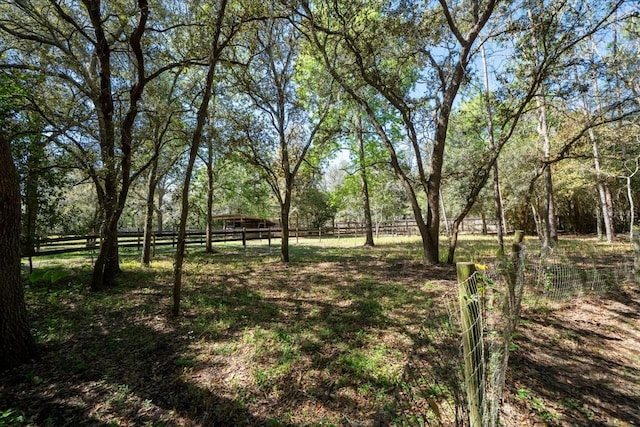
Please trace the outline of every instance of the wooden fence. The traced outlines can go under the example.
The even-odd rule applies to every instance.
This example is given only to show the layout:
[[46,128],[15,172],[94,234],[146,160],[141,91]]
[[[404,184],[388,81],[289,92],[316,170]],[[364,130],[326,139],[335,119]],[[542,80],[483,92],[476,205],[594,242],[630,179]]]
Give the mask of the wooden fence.
[[[23,257],[33,257],[96,250],[100,247],[100,236],[96,234],[76,236],[45,237],[38,239],[32,251],[24,250]],[[333,227],[321,228],[290,228],[290,238],[305,237],[360,237],[365,235],[365,225],[355,222],[337,222]],[[216,230],[212,232],[212,239],[214,243],[240,241],[245,245],[248,240],[266,240],[271,244],[271,239],[280,239],[282,229],[274,227],[269,228]],[[395,235],[416,236],[420,234],[414,220],[401,220],[396,222],[378,224],[374,225],[374,232],[376,236],[387,235]],[[118,237],[118,243],[120,248],[136,248],[140,250],[143,244],[143,231],[120,231]],[[177,231],[153,232],[152,243],[153,247],[162,246],[175,246],[177,239]],[[191,230],[187,232],[186,245],[204,245],[206,241],[206,232],[202,230]],[[470,221],[467,227],[467,232],[478,232],[478,224]]]
[[[32,257],[96,250],[100,247],[100,236],[96,234],[88,234],[90,235],[76,236],[46,237],[38,240],[32,252],[23,254],[23,257]],[[212,242],[243,241],[261,239],[268,239],[280,237],[280,229],[259,229],[254,230],[217,230],[212,232]],[[139,231],[121,231],[118,235],[118,245],[122,248],[136,248],[141,249],[143,244],[143,233]],[[178,231],[163,231],[152,234],[152,246],[175,246],[177,239]],[[186,245],[204,245],[206,241],[206,233],[202,230],[187,231],[186,240]]]

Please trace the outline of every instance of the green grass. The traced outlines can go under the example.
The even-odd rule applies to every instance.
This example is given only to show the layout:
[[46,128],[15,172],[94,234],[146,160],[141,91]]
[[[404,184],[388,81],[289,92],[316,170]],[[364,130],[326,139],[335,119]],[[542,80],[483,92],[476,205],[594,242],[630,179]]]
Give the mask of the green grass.
[[[291,240],[291,263],[282,266],[277,241],[270,247],[264,242],[250,242],[246,248],[236,242],[216,246],[213,255],[190,246],[184,268],[182,316],[171,318],[172,248],[163,248],[148,267],[139,265],[139,252],[129,249],[121,252],[122,270],[115,288],[99,292],[90,292],[91,257],[82,253],[60,257],[36,258],[26,294],[35,337],[46,354],[42,362],[27,366],[6,398],[0,397],[0,421],[20,419],[35,425],[75,423],[171,425],[184,423],[235,425],[341,425],[347,419],[366,424],[392,419],[397,425],[412,425],[410,403],[399,396],[426,396],[424,419],[451,418],[454,409],[435,414],[432,409],[455,406],[457,374],[447,365],[458,357],[458,346],[448,341],[456,331],[449,318],[447,292],[455,288],[455,270],[449,267],[429,268],[423,264],[419,238],[377,239],[375,248],[363,248],[363,238]],[[495,255],[494,237],[461,236],[456,258],[481,262]],[[36,408],[48,401],[62,402],[44,412]],[[537,409],[542,419],[546,408]]]

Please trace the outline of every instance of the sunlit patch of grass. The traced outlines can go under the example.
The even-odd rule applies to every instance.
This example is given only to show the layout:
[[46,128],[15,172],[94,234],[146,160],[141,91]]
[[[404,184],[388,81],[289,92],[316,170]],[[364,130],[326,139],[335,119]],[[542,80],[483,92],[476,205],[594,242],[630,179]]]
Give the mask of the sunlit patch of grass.
[[[84,265],[71,263],[69,258],[45,266],[71,272],[58,282],[43,281],[29,285],[27,293],[38,341],[56,349],[56,366],[66,379],[34,373],[39,378],[58,386],[71,378],[98,376],[105,382],[94,402],[103,412],[94,420],[134,424],[139,421],[134,411],[149,406],[148,399],[165,398],[154,424],[207,423],[206,415],[222,421],[230,416],[241,425],[248,425],[258,413],[259,424],[340,425],[346,412],[355,423],[372,423],[371,415],[393,411],[397,392],[404,382],[418,389],[420,376],[409,376],[414,353],[425,360],[430,382],[420,389],[437,402],[451,398],[453,388],[447,388],[455,360],[435,366],[447,349],[438,347],[454,329],[442,295],[455,287],[441,265],[432,270],[423,264],[421,240],[417,236],[376,239],[376,248],[363,248],[363,238],[319,239],[292,239],[291,262],[285,266],[279,260],[279,240],[269,247],[263,242],[251,242],[245,249],[238,243],[216,245],[216,253],[206,254],[201,248],[191,247],[185,261],[182,316],[176,319],[169,317],[173,267],[172,248],[164,248],[147,267],[139,265],[139,252],[124,251],[117,287],[94,293],[89,288],[90,258],[84,258]],[[495,236],[461,236],[460,260],[495,255]],[[429,330],[429,345],[419,337],[422,328]],[[541,406],[539,416],[549,416]],[[527,397],[530,406],[540,403]]]
[[278,383],[294,369],[301,356],[298,340],[296,336],[281,328],[276,328],[272,330],[268,330],[261,327],[256,327],[244,332],[241,339],[244,351],[249,351],[253,365],[252,370],[254,383],[258,389],[267,391],[277,387]]
[[372,347],[369,347],[353,349],[343,354],[335,360],[333,368],[340,376],[337,382],[342,386],[346,386],[350,385],[358,387],[360,391],[369,391],[380,388],[387,389],[394,387],[400,380],[402,369],[403,356],[401,352],[384,344],[378,344]]

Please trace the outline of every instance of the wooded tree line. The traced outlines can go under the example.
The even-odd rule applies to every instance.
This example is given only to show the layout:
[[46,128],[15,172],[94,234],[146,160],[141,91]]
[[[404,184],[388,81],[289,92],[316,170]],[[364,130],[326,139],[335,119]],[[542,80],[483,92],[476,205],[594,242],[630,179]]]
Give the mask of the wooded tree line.
[[[180,235],[175,256],[173,313],[179,314],[185,230],[196,223],[211,230],[213,213],[238,211],[261,216],[279,216],[282,229],[281,259],[289,262],[288,233],[290,220],[322,223],[339,212],[344,218],[360,219],[368,225],[366,244],[374,245],[371,227],[387,218],[404,215],[416,219],[427,264],[441,262],[438,243],[443,230],[450,236],[447,260],[453,262],[459,225],[473,211],[499,220],[498,244],[502,247],[506,224],[536,230],[547,248],[553,245],[559,227],[580,231],[599,230],[609,240],[634,223],[634,195],[638,187],[640,80],[639,6],[631,0],[576,2],[533,0],[386,1],[284,0],[264,3],[251,0],[191,1],[187,2],[18,0],[0,2],[2,150],[10,148],[14,156],[1,155],[0,171],[10,174],[14,162],[20,180],[2,179],[1,197],[22,197],[22,253],[32,247],[39,230],[98,231],[103,239],[90,282],[95,291],[114,285],[119,270],[117,229],[144,218],[146,242],[141,261],[149,264],[151,231],[170,219]],[[1,277],[14,277],[2,287],[20,288],[19,271],[3,256]],[[3,340],[15,321],[0,318]],[[0,209],[3,218],[16,213],[7,201]],[[338,167],[329,165],[338,152],[345,153]],[[13,243],[2,250],[20,253]]]

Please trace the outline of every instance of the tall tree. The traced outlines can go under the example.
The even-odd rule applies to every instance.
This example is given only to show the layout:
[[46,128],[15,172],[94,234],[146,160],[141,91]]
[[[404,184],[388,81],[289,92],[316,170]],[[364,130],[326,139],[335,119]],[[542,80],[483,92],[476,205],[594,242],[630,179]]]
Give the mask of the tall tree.
[[12,80],[8,79],[6,75],[0,75],[0,243],[0,298],[0,366],[0,370],[14,366],[25,361],[33,355],[35,348],[28,321],[21,274],[20,238],[21,201],[18,175],[12,158],[10,144],[5,135],[11,126],[9,122],[15,122],[15,103],[14,94],[22,92],[22,88]]
[[373,225],[369,189],[368,173],[367,172],[368,166],[366,160],[364,132],[361,115],[357,111],[354,115],[354,128],[356,136],[358,151],[358,164],[362,186],[362,197],[365,231],[365,246],[374,247],[373,230]]
[[[557,239],[557,228],[555,206],[553,188],[553,180],[550,160],[551,156],[551,142],[549,124],[547,114],[547,100],[544,82],[541,82],[538,86],[536,98],[536,102],[538,113],[538,120],[537,131],[541,142],[543,166],[543,173],[545,189],[545,199],[543,207],[543,222],[544,226],[543,235],[543,250],[547,250],[552,246]],[[527,6],[527,14],[529,19],[533,52],[531,56],[535,67],[539,69],[540,63],[541,52],[544,48],[541,44],[545,40],[540,40],[540,36],[545,37],[545,29],[549,27],[548,22],[541,18],[545,16],[543,8],[543,4],[534,2],[530,2]]]
[[[156,90],[150,90],[154,100],[154,108],[149,109],[144,112],[146,126],[139,132],[146,134],[150,150],[153,154],[147,177],[145,210],[143,230],[143,239],[141,259],[141,264],[150,265],[153,236],[154,215],[158,217],[157,225],[162,232],[162,215],[161,210],[162,196],[161,191],[157,192],[159,183],[169,172],[173,168],[180,156],[180,147],[175,147],[175,142],[180,143],[181,138],[184,134],[182,129],[176,127],[173,122],[180,121],[182,111],[178,102],[181,96],[178,86],[178,81],[182,73],[177,71],[170,79],[161,78],[157,80]],[[158,196],[158,203],[154,202]]]
[[217,0],[213,5],[206,3],[200,9],[200,5],[193,5],[197,10],[197,14],[202,14],[202,20],[208,24],[204,26],[204,49],[207,53],[206,74],[199,104],[195,118],[195,126],[193,130],[190,144],[187,164],[184,173],[184,180],[180,191],[181,199],[180,215],[174,263],[174,275],[172,312],[173,316],[179,316],[182,287],[182,273],[186,240],[187,221],[189,214],[189,198],[192,176],[206,124],[209,119],[209,112],[210,104],[213,94],[213,89],[219,66],[224,54],[231,43],[238,35],[245,24],[260,18],[262,13],[259,6],[249,1],[245,4],[236,1],[231,4],[226,0]]
[[296,177],[307,157],[312,144],[329,138],[325,125],[332,102],[331,93],[322,93],[312,97],[314,111],[305,111],[302,104],[296,79],[296,67],[299,50],[299,35],[289,22],[279,17],[258,23],[249,41],[256,44],[254,50],[248,47],[249,57],[246,65],[236,71],[236,78],[246,107],[251,111],[243,116],[244,123],[236,123],[244,133],[244,143],[238,146],[238,151],[251,163],[260,169],[264,178],[268,183],[280,206],[281,240],[281,261],[289,263],[289,217]]
[[[457,8],[441,0],[418,5],[404,2],[322,1],[316,3],[302,2],[302,11],[305,34],[317,50],[319,58],[342,87],[365,112],[388,150],[392,166],[407,193],[422,239],[425,261],[432,264],[439,263],[440,193],[447,131],[451,112],[458,92],[467,79],[467,68],[473,56],[476,40],[493,13],[497,2],[492,0],[486,2],[470,1],[468,8]],[[404,123],[406,144],[410,149],[414,160],[411,164],[402,162],[398,154],[399,149],[386,130],[367,96],[361,90],[363,85],[370,87],[398,113]],[[418,198],[418,192],[424,192],[427,202],[425,214]],[[422,140],[428,128],[432,135],[429,142]],[[418,86],[419,81],[429,83]]]
[[[531,15],[522,12],[522,4],[513,4],[514,10],[508,8],[501,13],[502,18],[489,27],[492,33],[497,32],[498,36],[490,35],[486,43],[518,54],[511,56],[511,64],[494,71],[498,90],[489,99],[496,103],[494,107],[499,114],[492,115],[494,124],[493,148],[474,162],[468,162],[465,166],[469,180],[466,186],[464,206],[454,221],[454,229],[450,240],[448,262],[453,262],[457,238],[457,227],[472,208],[482,190],[501,151],[516,133],[522,118],[528,119],[529,104],[535,100],[539,101],[542,84],[554,88],[553,94],[558,98],[569,95],[565,88],[567,79],[566,71],[575,61],[575,48],[594,34],[605,31],[611,22],[615,12],[625,1],[613,3],[589,5],[582,3],[571,4],[563,3],[548,3],[535,10],[538,24],[534,32],[531,28]],[[533,164],[538,171],[529,186],[531,195],[537,181],[556,163],[565,158],[582,139],[589,129],[619,119],[629,112],[617,116],[613,114],[611,108],[607,108],[589,122],[585,123],[565,139],[553,156],[550,151],[548,158],[540,158]],[[586,13],[596,11],[597,19],[586,22],[583,18]],[[551,227],[541,227],[549,231],[546,241],[553,242]],[[510,22],[508,36],[504,36],[504,22]],[[545,187],[544,207],[547,200],[548,187]],[[537,41],[545,48],[535,49]],[[525,6],[530,6],[530,0],[525,0]],[[542,222],[551,216],[543,215]],[[535,118],[540,123],[541,115]],[[488,140],[491,146],[491,136]]]
[[[494,116],[489,78],[489,74],[486,55],[486,49],[483,44],[481,47],[482,68],[484,92],[484,97],[486,112],[486,119],[487,135],[489,142],[489,147],[491,151],[495,152],[496,148],[496,138],[494,126]],[[497,158],[493,168],[493,189],[495,212],[495,217],[497,221],[497,238],[499,249],[499,253],[504,253],[504,235],[506,232],[506,223],[504,211],[502,193],[500,183],[500,177],[498,161]]]
[[[61,128],[64,121],[68,122],[65,136],[67,143],[66,149],[74,154],[94,184],[103,216],[101,231],[101,247],[94,266],[91,285],[94,290],[114,285],[119,268],[117,235],[119,219],[125,206],[130,185],[144,169],[132,170],[138,146],[133,137],[142,96],[146,85],[165,71],[179,65],[172,61],[156,66],[152,72],[147,69],[147,50],[152,43],[157,54],[156,61],[163,57],[165,37],[181,26],[175,26],[166,31],[153,27],[154,43],[144,37],[152,28],[149,22],[150,11],[147,0],[137,0],[135,9],[116,3],[104,3],[99,0],[83,0],[79,2],[32,1],[3,2],[3,13],[0,19],[0,29],[12,54],[4,56],[2,66],[6,68],[19,68],[42,76],[50,82],[52,92],[61,91],[70,101],[40,99],[41,110],[53,127]],[[64,119],[61,109],[67,106],[71,109],[70,119]],[[158,5],[155,16],[159,19],[165,11]]]
[[0,132],[0,242],[0,278],[0,329],[0,370],[11,367],[27,360],[34,353],[34,343],[30,331],[24,298],[24,290],[20,273],[20,226],[21,208],[18,176],[12,159],[9,144]]

